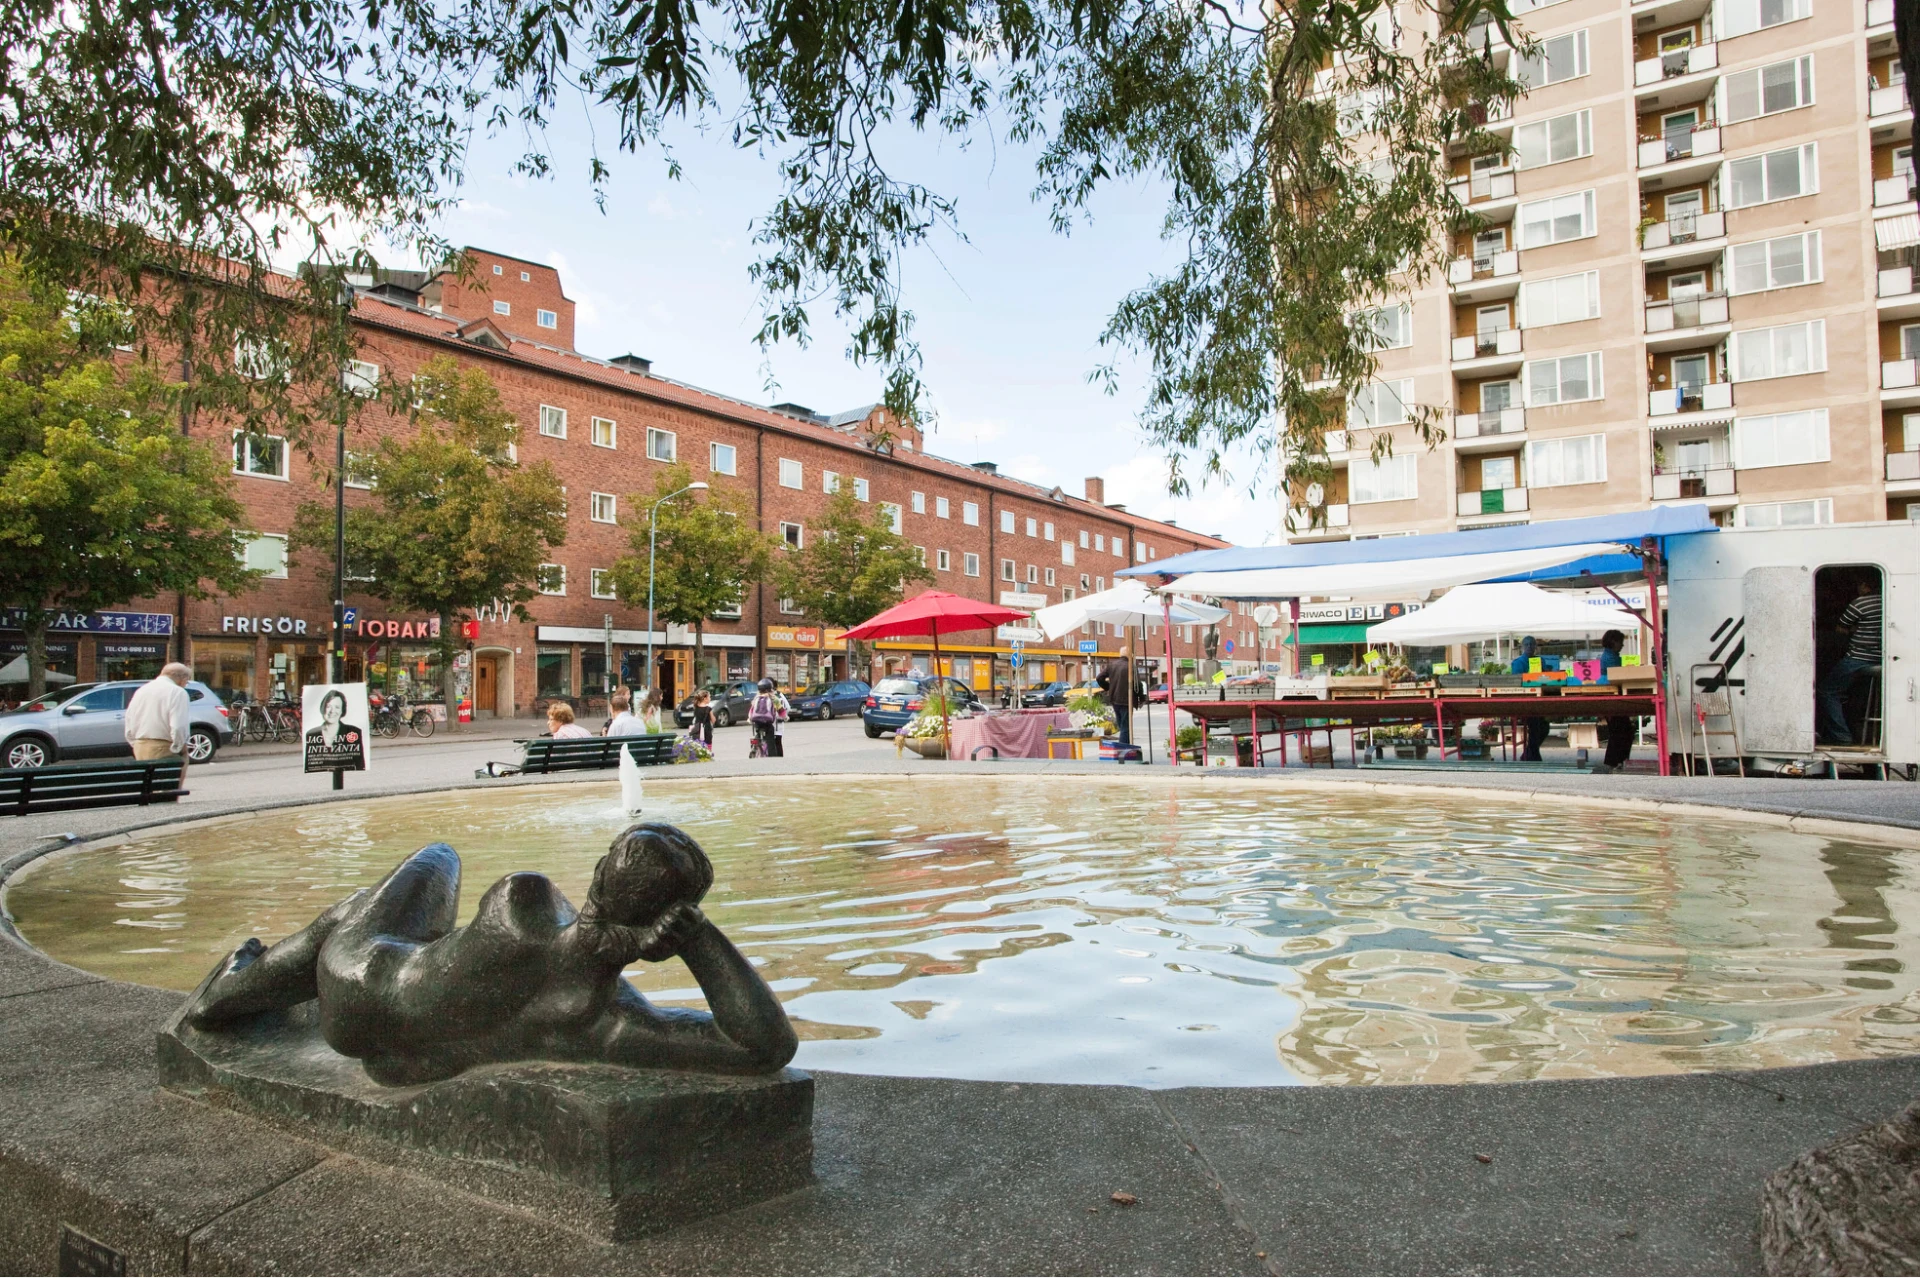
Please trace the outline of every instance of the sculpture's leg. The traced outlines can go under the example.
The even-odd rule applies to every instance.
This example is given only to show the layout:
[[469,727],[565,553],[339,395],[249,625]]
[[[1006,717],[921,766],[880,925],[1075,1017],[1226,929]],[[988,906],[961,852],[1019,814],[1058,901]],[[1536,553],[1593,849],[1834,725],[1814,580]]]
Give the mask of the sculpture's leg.
[[353,919],[342,932],[336,945],[357,951],[383,938],[416,943],[432,942],[453,930],[457,919],[461,867],[457,852],[442,842],[423,847],[396,868],[387,878],[367,892]]
[[366,896],[363,890],[332,906],[312,923],[266,950],[253,938],[226,959],[212,977],[195,993],[186,1012],[190,1024],[202,1029],[271,1010],[288,1008],[317,997],[316,962],[321,948],[344,917]]

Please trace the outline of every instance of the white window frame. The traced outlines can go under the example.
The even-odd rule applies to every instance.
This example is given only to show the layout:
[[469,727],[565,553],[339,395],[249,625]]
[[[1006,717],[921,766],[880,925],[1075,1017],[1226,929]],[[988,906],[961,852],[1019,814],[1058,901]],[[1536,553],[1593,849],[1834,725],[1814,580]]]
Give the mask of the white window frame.
[[512,312],[511,305],[508,301],[496,299],[492,304],[492,309],[494,314],[504,316],[511,316]]
[[[567,573],[566,566],[560,564],[544,563],[539,566],[537,577],[539,581],[538,590],[541,595],[564,597],[567,593]],[[552,580],[551,571],[558,571],[557,589],[550,588],[546,583]]]
[[963,525],[978,527],[980,523],[980,513],[978,504],[965,501],[962,505],[962,513]]
[[879,505],[879,509],[891,532],[897,535],[903,533],[903,512],[901,506],[896,503],[882,501]]
[[950,519],[950,500],[943,496],[937,496],[935,500],[935,514],[938,519]]
[[593,415],[590,419],[590,444],[597,447],[612,449],[617,447],[617,423],[611,419]]
[[910,491],[910,509],[915,514],[926,514],[926,495],[919,491]]
[[349,359],[342,375],[342,387],[350,394],[362,397],[371,397],[377,393],[381,375],[381,366],[376,363],[355,359]]
[[[1827,368],[1824,318],[1733,332],[1730,339],[1730,379],[1736,382],[1750,382],[1824,372]],[[1791,350],[1792,335],[1795,330],[1803,331],[1801,342],[1807,354],[1807,368],[1782,370],[1782,355]],[[1764,368],[1765,372],[1749,372],[1749,368]]]
[[[264,570],[262,577],[270,579],[284,579],[288,577],[288,551],[289,539],[287,535],[268,533],[250,533],[242,556],[242,562],[247,568]],[[269,566],[262,558],[255,556],[255,547],[271,544],[278,548],[274,566]]]
[[287,376],[286,362],[272,343],[262,338],[242,338],[236,341],[233,356],[233,370],[241,376],[255,381],[285,380]]
[[593,492],[590,495],[590,520],[595,523],[610,524],[617,524],[617,495],[609,493]]
[[1062,564],[1072,566],[1076,563],[1075,558],[1076,553],[1075,546],[1072,540],[1064,540],[1060,542]]
[[[1834,524],[1831,497],[1738,505],[1735,510],[1736,526],[1744,528],[1773,528],[1806,527]],[[1788,509],[1807,508],[1814,518],[1810,521],[1795,521],[1789,524],[1784,518]],[[1772,513],[1772,520],[1755,520],[1762,513]]]
[[[231,464],[233,474],[255,478],[283,481],[290,480],[290,451],[284,436],[257,433],[251,436],[246,431],[234,431],[233,436],[233,455]],[[254,464],[258,461],[257,446],[264,441],[277,452],[277,469],[271,470],[261,469]]]
[[[779,525],[779,533],[783,546],[793,550],[804,550],[804,526],[801,522],[781,521]],[[789,530],[793,531],[792,536],[788,536]]]
[[1001,510],[1000,515],[1000,532],[1004,534],[1013,535],[1017,533],[1017,518],[1014,512],[1010,510]]
[[1355,318],[1356,326],[1361,329],[1361,343],[1369,350],[1403,349],[1412,346],[1411,302],[1400,302],[1358,312]]
[[1772,0],[1781,15],[1771,22],[1765,21],[1765,9],[1770,0],[1720,0],[1715,28],[1719,39],[1728,39],[1808,17],[1811,12],[1811,0]]
[[1418,456],[1411,452],[1392,454],[1380,459],[1370,458],[1356,459],[1349,468],[1349,504],[1356,505],[1413,500],[1418,498]]
[[375,479],[370,471],[377,455],[369,452],[348,450],[346,454],[346,473],[342,481],[346,488],[370,491],[375,488]]
[[793,598],[781,597],[778,602],[779,612],[785,615],[797,615],[802,612]]
[[822,470],[822,490],[824,494],[832,495],[839,492],[841,477],[839,473],[829,470]]
[[1000,569],[1000,581],[1018,583],[1018,568],[1014,559],[1002,557]]
[[[1591,156],[1593,152],[1591,109],[1584,109],[1516,126],[1513,134],[1514,166],[1520,170],[1536,169]],[[1540,158],[1529,160],[1529,150],[1539,153]],[[1555,126],[1562,126],[1564,121],[1572,123],[1557,131]],[[1570,140],[1571,150],[1564,150],[1569,144],[1568,131],[1573,135]]]
[[870,487],[868,479],[856,477],[853,482],[853,491],[856,501],[864,503],[870,501]]
[[[1740,470],[1825,463],[1831,461],[1829,412],[1825,407],[1761,415],[1747,415],[1736,417],[1731,434],[1731,466]],[[1783,442],[1784,431],[1795,431],[1796,436]]]
[[1025,532],[1026,536],[1032,538],[1040,536],[1039,531],[1039,521],[1035,518],[1030,516],[1025,518],[1026,529]]
[[[1726,73],[1719,82],[1718,114],[1722,124],[1732,124],[1766,117],[1810,106],[1814,103],[1813,55],[1807,54],[1780,61]],[[1791,90],[1793,101],[1769,108],[1766,101],[1767,80],[1770,73],[1784,73],[1785,83]]]
[[[1520,250],[1545,247],[1591,237],[1597,234],[1596,190],[1587,189],[1520,204],[1516,212],[1517,244]],[[1560,223],[1576,213],[1579,219],[1579,229],[1573,234],[1560,234]],[[1529,226],[1547,228],[1547,239],[1529,238]],[[1530,216],[1544,210],[1544,220],[1529,221]]]
[[1038,585],[1040,581],[1039,567],[1033,564],[1026,565],[1026,583],[1029,585]]
[[1414,402],[1414,379],[1372,381],[1357,390],[1349,401],[1347,419],[1348,429],[1375,428],[1403,424],[1412,421],[1411,406]]
[[[1733,245],[1728,248],[1727,275],[1728,293],[1737,296],[1823,282],[1822,232],[1813,230],[1790,235]],[[1802,278],[1798,280],[1779,280],[1776,258],[1784,247],[1790,243],[1799,245]],[[1756,269],[1765,275],[1767,282],[1756,287],[1742,287],[1742,272]]]
[[1083,529],[1078,532],[1078,544],[1081,549],[1091,549],[1091,537],[1088,530]]
[[677,433],[656,427],[647,427],[646,456],[650,460],[674,464],[677,460]]
[[1523,281],[1519,296],[1519,325],[1523,330],[1596,319],[1601,315],[1601,301],[1598,270],[1542,279]]
[[[1599,352],[1588,352],[1527,362],[1523,370],[1522,396],[1526,407],[1542,407],[1551,405],[1588,402],[1604,399],[1603,355]],[[1583,359],[1588,362],[1589,395],[1568,399],[1559,392],[1563,383],[1560,370],[1566,361]],[[1536,398],[1534,369],[1549,364],[1555,365],[1555,390],[1553,399]]]
[[[1511,74],[1529,91],[1567,82],[1590,74],[1588,29],[1582,28],[1537,40],[1537,55],[1517,59]],[[1562,73],[1545,79],[1556,68]],[[1535,73],[1543,78],[1534,79]]]
[[[1605,483],[1607,479],[1607,438],[1604,432],[1584,435],[1532,440],[1527,443],[1525,476],[1528,488],[1550,488]],[[1582,446],[1591,470],[1575,478],[1567,478],[1567,456],[1575,446]]]
[[1043,571],[1043,577],[1044,585],[1051,587],[1056,585],[1056,570],[1052,567],[1045,567]]
[[976,553],[967,552],[963,554],[963,576],[978,578],[981,574],[980,556]]
[[938,571],[951,572],[951,554],[949,549],[942,548],[936,550],[936,566]]
[[612,570],[602,568],[591,568],[590,573],[590,597],[596,599],[617,599],[617,592],[612,588]]
[[568,414],[565,408],[541,403],[538,410],[538,434],[551,438],[566,439],[568,434]]
[[737,449],[735,445],[715,441],[710,443],[710,454],[709,465],[711,473],[732,476],[737,475]]
[[779,458],[778,484],[782,487],[799,490],[804,488],[804,470],[801,462],[793,459]]
[[557,313],[547,309],[536,309],[536,326],[544,328],[557,329]]
[[[1770,151],[1729,159],[1721,171],[1721,188],[1727,210],[1749,208],[1815,194],[1819,192],[1818,145],[1814,141]],[[1773,159],[1795,155],[1797,189],[1789,192],[1775,192]],[[1737,168],[1756,166],[1762,192],[1760,199],[1740,201],[1735,176]]]

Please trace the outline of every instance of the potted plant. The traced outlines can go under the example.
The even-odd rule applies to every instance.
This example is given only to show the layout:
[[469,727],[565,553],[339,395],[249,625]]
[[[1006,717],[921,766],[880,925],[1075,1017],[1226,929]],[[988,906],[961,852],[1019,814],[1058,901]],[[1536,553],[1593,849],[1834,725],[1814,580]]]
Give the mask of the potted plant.
[[1200,725],[1187,725],[1179,729],[1176,735],[1176,747],[1181,758],[1190,760],[1196,763],[1204,763],[1205,733]]
[[1489,755],[1489,745],[1481,736],[1460,737],[1455,744],[1460,759],[1487,759]]
[[1394,726],[1381,731],[1385,739],[1391,745],[1396,759],[1425,759],[1428,749],[1424,726]]

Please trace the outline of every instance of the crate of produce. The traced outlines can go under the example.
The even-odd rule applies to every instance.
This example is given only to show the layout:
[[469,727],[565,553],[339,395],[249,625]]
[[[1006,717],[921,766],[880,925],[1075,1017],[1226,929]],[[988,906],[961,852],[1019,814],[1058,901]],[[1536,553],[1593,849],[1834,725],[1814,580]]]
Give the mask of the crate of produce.
[[1646,666],[1616,666],[1605,671],[1607,684],[1628,692],[1651,691],[1658,686],[1658,673],[1654,668]]
[[1330,692],[1338,696],[1345,694],[1376,694],[1385,692],[1388,687],[1388,680],[1384,674],[1368,674],[1364,675],[1335,675],[1327,677],[1327,686]]
[[1233,701],[1271,700],[1275,695],[1275,683],[1270,680],[1249,680],[1247,681],[1229,681],[1225,687],[1224,694],[1225,700]]

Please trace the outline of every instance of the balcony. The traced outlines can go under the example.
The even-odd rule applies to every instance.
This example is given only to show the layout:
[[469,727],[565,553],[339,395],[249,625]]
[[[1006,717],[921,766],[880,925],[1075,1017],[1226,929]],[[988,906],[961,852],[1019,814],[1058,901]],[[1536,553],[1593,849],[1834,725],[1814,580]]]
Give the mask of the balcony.
[[1722,292],[1675,300],[1647,301],[1645,305],[1646,335],[1650,349],[1661,350],[1697,342],[1715,328],[1729,324],[1728,299]]
[[1869,119],[1875,121],[1911,113],[1911,108],[1904,84],[1883,87],[1875,86],[1869,88]]
[[1489,442],[1503,444],[1512,436],[1524,433],[1526,425],[1524,407],[1510,407],[1486,412],[1456,414],[1454,418],[1453,439],[1457,445],[1463,442],[1496,439]]
[[1460,492],[1457,497],[1457,515],[1462,518],[1528,512],[1528,490],[1524,488],[1509,488]]
[[1466,335],[1453,339],[1451,354],[1456,370],[1464,365],[1475,371],[1502,365],[1517,366],[1522,349],[1522,332],[1516,328],[1485,333]]
[[1893,22],[1894,0],[1866,0],[1866,25],[1870,29],[1886,26],[1890,26]]
[[1312,508],[1301,506],[1290,507],[1287,516],[1287,533],[1292,537],[1300,539],[1319,537],[1342,536],[1351,528],[1349,506],[1345,503],[1327,503],[1323,509],[1325,518],[1324,523],[1318,526],[1314,525],[1314,512]]
[[1510,167],[1478,171],[1465,178],[1457,178],[1449,182],[1449,192],[1461,203],[1471,206],[1512,199],[1515,195],[1515,171]]
[[1635,63],[1635,87],[1644,87],[1685,76],[1713,70],[1717,67],[1717,43],[1706,44],[1670,51],[1652,58],[1642,59]]
[[1649,261],[1676,258],[1692,252],[1705,253],[1707,247],[1717,248],[1717,243],[1726,237],[1725,212],[1709,212],[1684,214],[1647,226],[1642,238],[1642,248]]
[[1881,362],[1881,400],[1884,405],[1911,405],[1920,404],[1920,361],[1910,358]]
[[1897,174],[1893,177],[1875,180],[1873,187],[1873,204],[1875,209],[1898,208],[1912,208],[1915,198],[1915,180],[1912,174]]
[[1657,418],[1694,413],[1721,412],[1731,410],[1733,403],[1733,385],[1729,381],[1696,385],[1686,385],[1669,389],[1654,389],[1649,392],[1649,418]]
[[1885,477],[1891,487],[1898,484],[1902,493],[1920,491],[1920,449],[1889,453],[1885,457]]
[[1705,125],[1698,128],[1679,130],[1660,136],[1641,140],[1638,145],[1638,164],[1643,187],[1651,190],[1673,185],[1681,185],[1706,176],[1720,163],[1721,153],[1720,127],[1716,125]]
[[1485,255],[1464,256],[1453,259],[1448,265],[1448,283],[1456,288],[1481,280],[1491,280],[1517,275],[1519,271],[1517,251],[1508,250]]
[[1716,468],[1656,470],[1652,476],[1654,501],[1706,501],[1710,507],[1733,506],[1737,491],[1736,474],[1730,466]]

